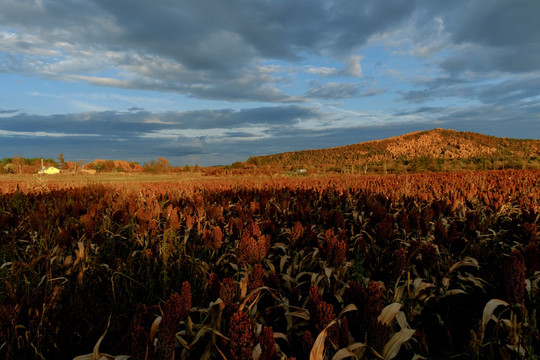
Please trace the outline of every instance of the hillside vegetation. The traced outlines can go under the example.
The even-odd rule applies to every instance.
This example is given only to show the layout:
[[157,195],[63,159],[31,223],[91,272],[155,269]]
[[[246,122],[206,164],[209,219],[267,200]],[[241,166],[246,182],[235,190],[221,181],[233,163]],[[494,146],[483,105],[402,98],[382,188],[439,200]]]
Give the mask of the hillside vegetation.
[[261,167],[281,168],[290,170],[301,169],[346,172],[408,172],[495,169],[516,168],[540,168],[540,140],[529,140],[494,137],[475,133],[441,129],[415,132],[391,138],[326,149],[298,151],[264,156],[250,157],[247,163]]

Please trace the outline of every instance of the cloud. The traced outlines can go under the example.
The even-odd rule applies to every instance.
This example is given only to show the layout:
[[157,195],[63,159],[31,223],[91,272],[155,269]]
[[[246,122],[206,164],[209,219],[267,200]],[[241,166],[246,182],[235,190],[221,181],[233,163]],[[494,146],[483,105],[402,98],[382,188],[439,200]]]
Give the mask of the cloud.
[[342,99],[349,98],[353,97],[358,94],[357,84],[345,83],[340,83],[332,82],[324,84],[315,81],[310,84],[311,88],[306,95],[307,97],[311,98],[326,99],[324,100],[335,99]]
[[[526,101],[514,107],[485,104],[466,107],[419,107],[377,120],[377,115],[348,113],[343,113],[332,121],[328,121],[333,115],[322,112],[315,107],[281,106],[233,110],[228,109],[157,113],[145,112],[106,112],[43,116],[23,114],[14,114],[3,118],[0,127],[0,152],[8,155],[15,151],[26,157],[44,156],[55,157],[61,152],[69,159],[90,161],[96,158],[107,158],[144,162],[164,156],[174,165],[195,164],[205,165],[228,164],[237,161],[245,161],[249,156],[316,148],[327,148],[394,136],[413,131],[424,130],[440,127],[466,131],[473,131],[498,136],[523,137],[537,137],[540,132],[540,99]],[[24,148],[19,147],[22,140],[25,144]],[[527,129],[526,134],[519,129]]]
[[0,130],[12,132],[24,133],[29,136],[40,133],[34,136],[47,136],[44,134],[86,134],[90,136],[113,136],[123,138],[147,135],[154,132],[195,130],[234,129],[253,126],[260,127],[291,126],[307,120],[324,118],[325,114],[314,108],[293,105],[281,106],[252,108],[236,110],[226,109],[213,110],[173,111],[158,113],[153,113],[145,111],[129,112],[105,111],[55,115],[34,115],[22,113],[4,117],[0,126]]
[[[430,1],[282,0],[213,0],[199,1],[139,0],[35,1],[3,0],[0,15],[0,75],[6,84],[0,100],[0,150],[5,154],[15,148],[37,153],[67,149],[77,156],[147,159],[169,153],[173,162],[230,163],[252,155],[305,148],[335,146],[439,126],[502,135],[539,137],[540,57],[540,2],[533,0]],[[40,106],[48,107],[42,114],[62,106],[64,110],[50,116],[28,113]],[[26,89],[16,81],[28,82]],[[336,98],[341,104],[327,103]]]
[[355,77],[362,77],[363,75],[362,68],[360,62],[362,60],[362,56],[358,56],[352,55],[345,62],[345,67],[344,74]]
[[498,0],[491,1],[461,2],[452,2],[452,4],[434,3],[425,7],[423,15],[419,20],[424,21],[428,18],[438,17],[446,34],[451,35],[444,50],[451,51],[441,63],[441,68],[449,72],[460,73],[469,70],[480,72],[490,72],[495,71],[513,73],[522,73],[540,70],[540,26],[537,15],[540,11],[540,2],[533,0],[518,0],[514,1]]
[[8,115],[17,113],[21,111],[20,109],[4,109],[0,108],[0,115]]
[[[232,101],[255,101],[276,102],[299,101],[294,95],[285,95],[273,84],[280,81],[279,76],[263,71],[261,65],[263,60],[297,62],[308,56],[331,53],[345,63],[344,75],[362,77],[361,57],[351,54],[363,45],[371,35],[399,25],[414,9],[414,4],[400,1],[372,2],[368,4],[359,4],[355,1],[316,3],[307,0],[293,1],[251,1],[233,0],[226,3],[217,0],[172,2],[166,1],[120,0],[116,1],[96,0],[77,2],[62,0],[51,2],[25,2],[7,0],[3,2],[0,21],[6,29],[0,28],[0,51],[10,55],[1,60],[1,71],[30,74],[48,78],[87,82],[91,85],[176,92],[199,98]],[[113,70],[114,76],[104,76],[98,73],[105,68]],[[322,76],[325,69],[318,68]]]

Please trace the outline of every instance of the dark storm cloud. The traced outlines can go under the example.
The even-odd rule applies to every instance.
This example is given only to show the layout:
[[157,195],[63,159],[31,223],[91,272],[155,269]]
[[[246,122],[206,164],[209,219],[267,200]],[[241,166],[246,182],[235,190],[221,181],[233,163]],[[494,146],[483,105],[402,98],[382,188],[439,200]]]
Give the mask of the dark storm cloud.
[[468,70],[483,72],[497,71],[515,73],[540,70],[540,23],[537,18],[540,13],[540,2],[533,0],[478,0],[476,1],[462,1],[440,2],[426,1],[420,6],[419,17],[419,24],[427,22],[430,18],[437,17],[443,19],[445,31],[450,34],[450,40],[455,46],[441,63],[442,69],[451,72],[458,73]]
[[[448,29],[452,32],[453,40],[459,44],[477,44],[485,48],[478,48],[480,51],[459,54],[455,59],[457,60],[467,58],[470,69],[496,70],[514,72],[522,72],[540,69],[540,23],[537,18],[540,13],[540,2],[533,0],[492,0],[488,1],[478,1],[463,5],[465,11],[458,15],[454,13],[455,18],[448,19]],[[480,50],[487,50],[486,54],[482,54]]]
[[249,126],[291,126],[303,120],[321,118],[325,115],[314,108],[290,105],[236,110],[227,109],[217,110],[200,110],[181,112],[152,113],[143,111],[133,113],[109,111],[58,115],[40,115],[18,114],[4,117],[0,117],[0,130],[14,132],[44,132],[52,134],[112,136],[127,138],[134,136],[148,134],[154,131],[179,130],[207,130],[221,128],[231,129]]
[[12,114],[16,113],[21,111],[18,109],[12,109],[14,110],[8,109],[4,109],[0,108],[0,115],[5,114]]
[[[6,44],[10,53],[26,55],[20,60],[9,62],[3,60],[5,71],[35,73],[42,76],[75,80],[101,85],[177,92],[207,99],[280,102],[299,100],[289,98],[271,85],[277,78],[258,66],[261,60],[297,61],[308,55],[331,53],[345,61],[350,54],[360,48],[371,35],[397,26],[414,12],[414,2],[392,1],[353,1],[315,2],[308,0],[291,1],[233,0],[225,2],[218,0],[197,1],[189,0],[180,2],[131,0],[45,1],[39,4],[15,0],[5,0],[0,13],[0,23],[16,31]],[[104,66],[113,67],[122,73],[128,72],[132,76],[114,81],[93,76]],[[95,64],[85,62],[91,55]],[[53,61],[38,57],[47,56]],[[59,61],[63,56],[67,61]]]

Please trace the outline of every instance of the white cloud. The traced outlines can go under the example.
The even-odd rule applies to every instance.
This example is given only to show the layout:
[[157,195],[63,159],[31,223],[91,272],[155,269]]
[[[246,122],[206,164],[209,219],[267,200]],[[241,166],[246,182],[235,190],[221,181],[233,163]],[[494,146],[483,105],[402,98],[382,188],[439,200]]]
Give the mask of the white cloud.
[[361,56],[355,55],[351,55],[345,62],[345,68],[344,73],[347,75],[355,77],[362,77],[363,75],[362,67],[360,63],[360,61],[364,58]]
[[306,68],[306,72],[314,75],[323,76],[321,77],[333,76],[337,75],[339,73],[338,69],[329,67],[323,67],[309,66]]

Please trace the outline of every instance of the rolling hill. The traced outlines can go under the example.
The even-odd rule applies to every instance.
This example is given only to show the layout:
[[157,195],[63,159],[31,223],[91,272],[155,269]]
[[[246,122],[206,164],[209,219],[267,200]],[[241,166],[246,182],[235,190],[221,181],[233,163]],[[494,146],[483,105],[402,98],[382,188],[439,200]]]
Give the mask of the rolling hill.
[[296,151],[264,156],[250,157],[246,163],[259,168],[268,168],[292,170],[303,169],[310,171],[365,172],[408,172],[493,169],[516,168],[529,168],[540,169],[540,140],[529,140],[495,137],[476,133],[442,129],[437,129],[410,133],[394,137],[327,149]]

